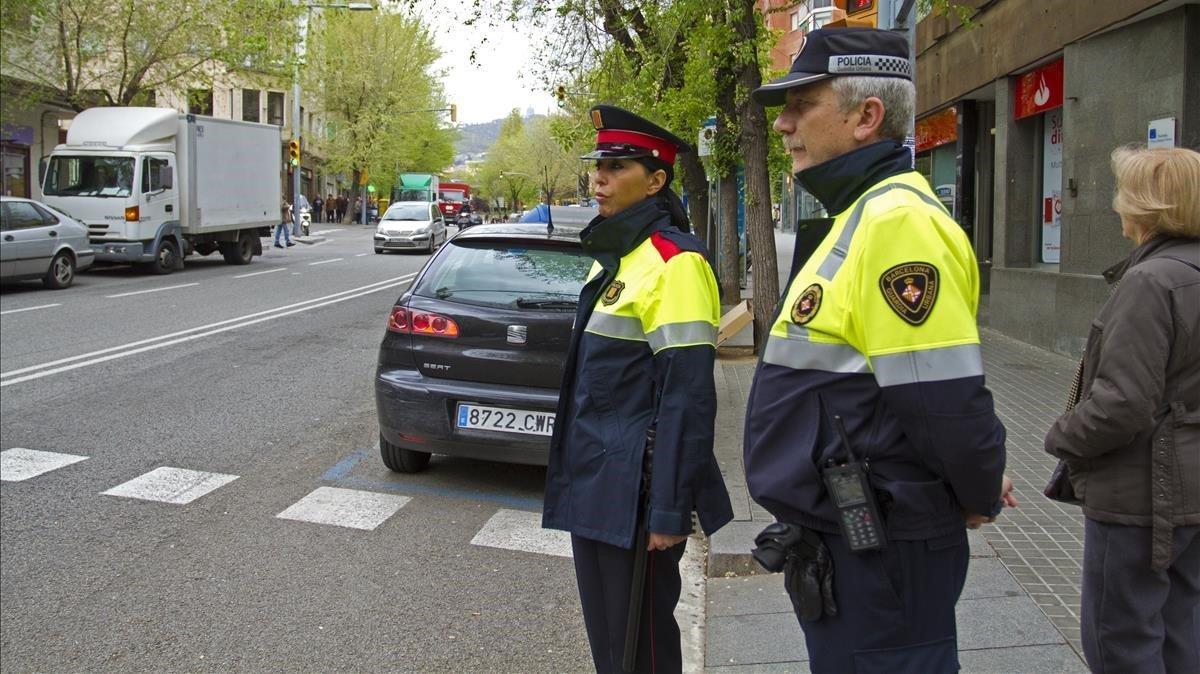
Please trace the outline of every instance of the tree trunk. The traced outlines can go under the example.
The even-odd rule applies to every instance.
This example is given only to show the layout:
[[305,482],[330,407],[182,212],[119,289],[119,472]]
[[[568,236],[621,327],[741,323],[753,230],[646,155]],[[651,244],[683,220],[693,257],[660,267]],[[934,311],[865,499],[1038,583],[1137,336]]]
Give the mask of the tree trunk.
[[745,93],[745,100],[739,101],[740,115],[739,154],[744,158],[746,175],[745,204],[748,247],[752,261],[753,290],[754,338],[755,349],[758,353],[765,344],[779,299],[778,267],[773,224],[771,217],[771,195],[768,162],[767,123],[764,109],[749,98],[749,93],[761,85],[761,72],[755,47],[759,23],[754,1],[744,0],[739,5],[740,16],[736,17],[735,29],[739,40],[747,46],[741,53],[749,55],[737,68],[738,90]]
[[720,254],[719,271],[720,292],[722,304],[735,304],[741,300],[739,242],[737,227],[737,210],[738,202],[736,169],[728,175],[720,179],[718,186],[720,198],[719,226],[718,226]]
[[708,218],[709,210],[708,185],[707,178],[703,165],[695,152],[680,153],[681,181],[687,196],[687,203],[688,215],[693,231],[707,247],[711,253],[715,251],[715,238],[709,228]]
[[714,168],[717,175],[721,176],[718,188],[720,204],[716,229],[719,245],[719,278],[722,304],[734,304],[741,301],[739,241],[737,229],[737,171],[739,162],[737,136],[736,65],[731,54],[725,54],[718,62],[715,70],[717,121],[716,135],[713,141],[715,156]]

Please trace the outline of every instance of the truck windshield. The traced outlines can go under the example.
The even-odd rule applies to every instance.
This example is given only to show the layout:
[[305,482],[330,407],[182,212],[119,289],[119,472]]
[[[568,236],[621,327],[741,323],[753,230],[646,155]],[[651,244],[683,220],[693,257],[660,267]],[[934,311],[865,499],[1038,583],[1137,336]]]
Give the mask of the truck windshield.
[[441,191],[441,199],[448,202],[459,203],[463,202],[465,198],[463,191],[448,191]]
[[48,168],[43,193],[49,196],[127,197],[132,194],[134,160],[130,157],[71,156],[57,155],[51,157]]

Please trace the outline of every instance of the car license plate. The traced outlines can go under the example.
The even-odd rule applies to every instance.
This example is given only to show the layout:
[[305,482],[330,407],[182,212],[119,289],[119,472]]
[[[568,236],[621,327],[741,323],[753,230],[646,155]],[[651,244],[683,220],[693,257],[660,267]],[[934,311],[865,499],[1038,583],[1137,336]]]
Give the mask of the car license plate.
[[549,436],[553,434],[554,417],[552,413],[493,407],[466,403],[459,403],[457,409],[457,420],[455,425],[459,428],[489,430],[504,432]]

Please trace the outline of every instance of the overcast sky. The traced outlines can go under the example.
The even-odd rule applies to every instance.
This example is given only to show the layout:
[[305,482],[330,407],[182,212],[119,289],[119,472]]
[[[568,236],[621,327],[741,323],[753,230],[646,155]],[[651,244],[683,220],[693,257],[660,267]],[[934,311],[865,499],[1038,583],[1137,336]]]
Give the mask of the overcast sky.
[[[488,40],[481,47],[479,36],[485,29],[463,26],[461,22],[467,15],[469,3],[462,0],[419,0],[416,5],[435,35],[444,54],[438,65],[447,72],[445,87],[447,102],[457,104],[459,123],[481,123],[505,117],[513,107],[524,113],[530,105],[538,114],[544,114],[555,107],[555,100],[545,84],[537,82],[530,67],[540,48],[541,39],[521,34],[511,23],[502,23],[486,29]],[[471,64],[470,55],[472,48],[478,48],[477,61]]]

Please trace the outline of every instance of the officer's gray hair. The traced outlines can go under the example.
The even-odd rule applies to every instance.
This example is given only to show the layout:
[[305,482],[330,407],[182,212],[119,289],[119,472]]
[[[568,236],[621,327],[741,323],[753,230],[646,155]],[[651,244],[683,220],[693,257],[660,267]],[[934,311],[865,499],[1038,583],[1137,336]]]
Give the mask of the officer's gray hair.
[[848,112],[870,97],[876,97],[882,101],[885,111],[880,130],[881,137],[903,143],[907,136],[909,120],[913,119],[915,104],[915,86],[910,80],[894,77],[883,77],[863,75],[833,77],[831,82],[841,112]]

